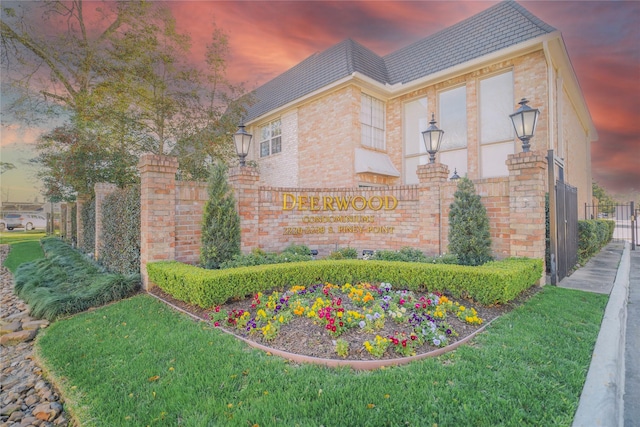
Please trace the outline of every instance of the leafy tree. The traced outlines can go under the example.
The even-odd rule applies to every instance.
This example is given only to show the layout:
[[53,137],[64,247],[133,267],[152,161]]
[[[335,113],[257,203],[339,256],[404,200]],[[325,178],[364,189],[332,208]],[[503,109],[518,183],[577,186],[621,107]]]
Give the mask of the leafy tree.
[[[11,101],[3,113],[30,123],[39,120],[47,121],[54,114],[68,119],[63,128],[76,135],[64,151],[58,152],[56,144],[41,144],[41,156],[35,160],[51,173],[42,176],[47,192],[72,197],[75,192],[92,191],[92,186],[75,184],[94,181],[105,167],[117,167],[112,175],[130,183],[139,154],[146,152],[166,154],[180,141],[201,140],[190,149],[173,153],[192,157],[178,160],[188,169],[196,163],[202,176],[202,152],[208,152],[208,159],[225,158],[231,153],[231,122],[236,123],[241,110],[239,104],[230,109],[229,99],[238,97],[241,86],[224,85],[225,57],[228,50],[226,34],[216,29],[206,56],[208,73],[204,73],[186,60],[191,46],[189,36],[178,33],[172,12],[160,2],[88,2],[81,0],[53,1],[20,3],[2,9],[1,31],[3,78],[11,87]],[[58,177],[67,175],[68,170],[53,169],[79,160],[93,163],[75,166],[73,172],[78,174],[59,185]]]
[[592,189],[593,197],[598,200],[598,211],[602,213],[610,214],[614,213],[616,201],[607,193],[605,189],[599,186],[596,182],[592,182]]
[[0,162],[0,174],[4,173],[5,172],[16,168],[17,167],[13,164],[8,162]]
[[208,187],[209,199],[206,204],[203,219],[201,254],[201,264],[206,268],[219,268],[221,263],[231,260],[234,256],[240,254],[240,218],[236,210],[233,191],[227,180],[227,166],[221,162],[217,162],[212,165]]
[[454,202],[450,205],[449,220],[449,251],[457,255],[460,265],[481,265],[492,260],[489,222],[486,210],[481,201],[480,196],[476,194],[473,182],[465,176],[459,180],[457,190],[454,194]]

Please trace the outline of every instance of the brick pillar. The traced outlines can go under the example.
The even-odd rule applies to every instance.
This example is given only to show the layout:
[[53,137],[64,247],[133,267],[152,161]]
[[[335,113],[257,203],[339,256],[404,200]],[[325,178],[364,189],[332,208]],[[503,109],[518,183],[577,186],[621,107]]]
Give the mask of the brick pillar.
[[74,247],[76,246],[76,242],[74,234],[76,230],[73,229],[73,223],[72,221],[73,211],[75,207],[75,203],[67,203],[67,206],[65,220],[65,227],[67,234],[67,241]]
[[442,248],[442,238],[443,228],[441,198],[441,186],[446,183],[449,171],[448,166],[440,163],[430,163],[425,165],[419,165],[417,169],[417,173],[420,185],[420,192],[419,197],[421,230],[419,238],[421,248],[431,254],[436,253],[440,256],[446,248]]
[[138,165],[140,171],[141,181],[141,264],[140,268],[144,290],[148,290],[150,286],[146,265],[150,262],[175,259],[175,242],[176,238],[175,223],[176,191],[175,175],[178,168],[178,162],[176,158],[162,155],[145,154],[141,158]]
[[116,184],[104,183],[97,183],[94,185],[95,199],[95,236],[94,255],[94,259],[99,259],[100,251],[103,245],[103,238],[102,215],[104,200],[106,196],[114,192],[117,188]]
[[229,182],[234,190],[236,202],[236,208],[240,217],[241,241],[241,252],[248,253],[254,248],[259,247],[259,197],[258,188],[259,174],[255,168],[247,166],[242,167],[238,166],[229,170]]
[[84,207],[90,200],[89,196],[85,195],[78,195],[76,202],[77,211],[76,220],[76,227],[77,227],[76,231],[77,241],[78,247],[84,250],[83,246],[84,232],[84,224],[82,220],[82,211]]
[[508,156],[507,164],[509,171],[510,231],[510,256],[544,259],[545,255],[545,195],[547,190],[545,185],[546,163],[546,157],[540,152],[533,151],[529,152],[523,152]]
[[67,233],[66,225],[67,205],[66,203],[61,203],[60,206],[60,222],[59,226],[60,230],[60,235],[62,239],[66,241],[68,240]]

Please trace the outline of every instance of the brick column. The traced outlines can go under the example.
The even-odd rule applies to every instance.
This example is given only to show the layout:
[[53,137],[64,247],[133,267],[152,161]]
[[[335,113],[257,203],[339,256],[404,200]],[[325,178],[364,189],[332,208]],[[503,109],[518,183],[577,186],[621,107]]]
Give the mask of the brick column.
[[176,238],[175,223],[176,190],[175,175],[178,168],[178,162],[176,158],[162,155],[145,154],[141,158],[138,165],[140,171],[141,181],[141,264],[140,269],[142,278],[143,288],[148,291],[150,285],[146,265],[150,262],[175,259],[175,242]]
[[67,204],[66,214],[65,219],[65,227],[67,235],[66,236],[68,242],[75,248],[77,241],[74,242],[74,235],[76,230],[73,229],[72,217],[74,208],[76,203],[72,202]]
[[66,225],[67,225],[66,219],[67,211],[67,204],[65,203],[61,203],[60,206],[60,222],[59,226],[60,230],[60,236],[63,240],[67,241],[68,240],[67,233]]
[[94,255],[94,259],[99,259],[100,251],[103,245],[102,211],[105,197],[114,192],[117,188],[116,184],[104,183],[97,183],[94,185],[95,199],[95,236]]
[[509,156],[506,163],[509,170],[509,193],[510,215],[510,256],[544,259],[545,255],[545,194],[547,189],[545,185],[546,163],[546,157],[540,152],[533,151],[519,153]]
[[441,186],[446,183],[449,171],[448,166],[440,163],[430,163],[425,165],[419,165],[417,169],[417,174],[420,184],[419,203],[421,230],[419,238],[420,243],[420,247],[428,253],[440,255],[447,250],[442,245],[442,223]]
[[76,202],[77,212],[76,220],[76,224],[77,230],[76,228],[77,243],[79,248],[83,250],[84,228],[84,224],[82,220],[82,211],[84,207],[90,200],[89,196],[85,195],[78,195]]
[[238,166],[229,170],[229,182],[235,192],[236,208],[240,218],[241,240],[241,252],[248,253],[254,248],[259,247],[259,197],[258,188],[259,174],[255,168],[247,166],[242,167]]

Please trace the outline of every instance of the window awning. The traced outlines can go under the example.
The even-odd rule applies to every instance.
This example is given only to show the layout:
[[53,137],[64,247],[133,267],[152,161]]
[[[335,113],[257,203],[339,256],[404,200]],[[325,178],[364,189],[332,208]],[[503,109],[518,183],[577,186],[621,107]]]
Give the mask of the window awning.
[[400,172],[396,169],[388,155],[383,153],[357,148],[355,151],[355,173],[370,173],[395,177],[400,177]]

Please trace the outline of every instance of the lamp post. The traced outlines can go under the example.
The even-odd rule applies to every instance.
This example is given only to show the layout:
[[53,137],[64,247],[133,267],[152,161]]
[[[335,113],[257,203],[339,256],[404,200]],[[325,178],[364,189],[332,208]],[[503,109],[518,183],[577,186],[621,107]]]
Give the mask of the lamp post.
[[529,140],[533,137],[537,123],[539,113],[539,109],[533,109],[526,104],[530,101],[523,97],[519,103],[520,107],[517,111],[510,115],[517,137],[522,141],[523,152],[530,152],[530,147]]
[[436,122],[434,117],[434,113],[432,113],[432,119],[429,123],[431,124],[426,130],[422,132],[423,140],[425,145],[426,151],[430,154],[429,163],[435,163],[435,154],[439,151],[444,131],[436,127]]
[[454,168],[454,172],[452,176],[451,175],[450,180],[455,180],[453,181],[460,179],[460,177],[457,173],[457,168]]
[[245,159],[248,154],[251,141],[252,135],[246,132],[243,124],[238,125],[238,131],[233,135],[236,151],[240,162],[240,166],[245,166],[246,164]]

